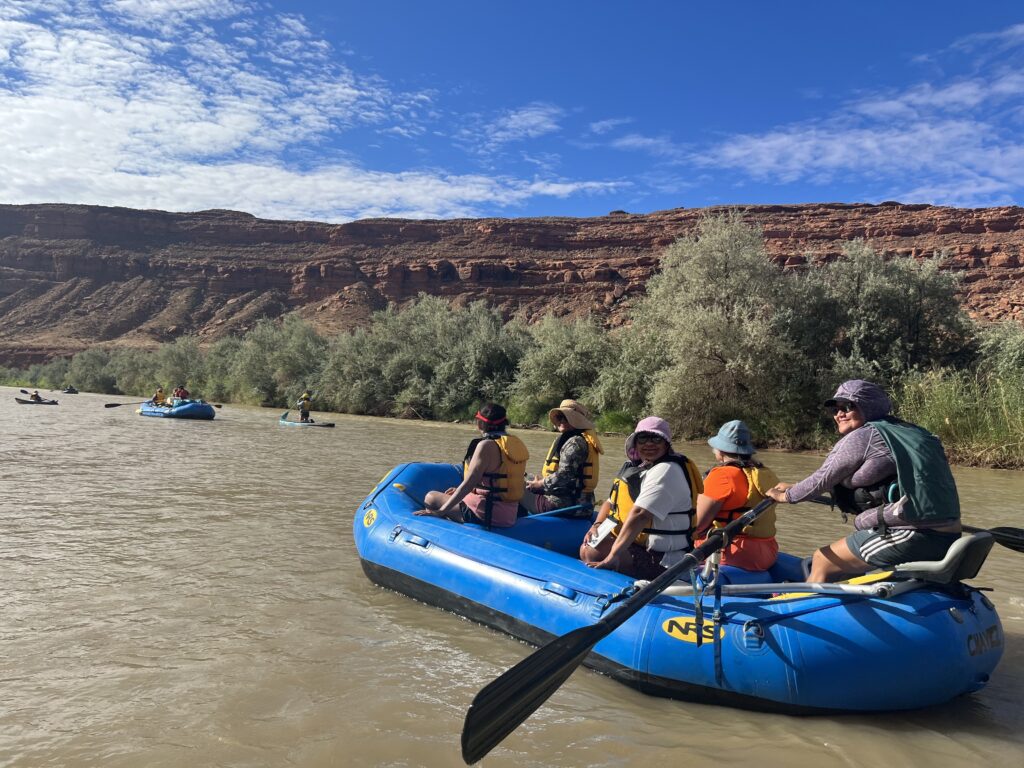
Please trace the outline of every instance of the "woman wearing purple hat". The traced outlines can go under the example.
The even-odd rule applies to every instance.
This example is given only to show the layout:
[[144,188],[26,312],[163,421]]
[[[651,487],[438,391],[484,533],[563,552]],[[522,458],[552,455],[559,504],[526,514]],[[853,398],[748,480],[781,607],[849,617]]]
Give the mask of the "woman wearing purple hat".
[[615,570],[639,579],[653,579],[693,548],[691,533],[694,499],[702,488],[699,472],[693,462],[672,450],[670,426],[663,419],[653,416],[642,419],[625,442],[626,461],[614,480],[610,497],[603,504],[581,547],[580,558],[591,567]]
[[860,379],[844,382],[824,405],[830,409],[841,437],[818,470],[797,484],[779,483],[767,495],[782,503],[799,503],[829,490],[842,511],[856,515],[854,533],[814,552],[808,581],[816,582],[833,581],[877,568],[885,569],[904,562],[940,560],[961,534],[958,493],[940,440],[925,429],[891,417],[892,403],[880,386]]

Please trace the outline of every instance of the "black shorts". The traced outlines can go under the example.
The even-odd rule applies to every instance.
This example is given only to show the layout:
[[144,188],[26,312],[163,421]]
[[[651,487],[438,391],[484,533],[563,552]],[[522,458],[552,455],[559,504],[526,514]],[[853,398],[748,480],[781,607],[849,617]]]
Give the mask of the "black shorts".
[[852,553],[869,564],[879,568],[886,568],[908,562],[942,560],[951,545],[960,538],[961,534],[914,529],[889,529],[883,534],[878,527],[853,532],[846,539],[846,543]]

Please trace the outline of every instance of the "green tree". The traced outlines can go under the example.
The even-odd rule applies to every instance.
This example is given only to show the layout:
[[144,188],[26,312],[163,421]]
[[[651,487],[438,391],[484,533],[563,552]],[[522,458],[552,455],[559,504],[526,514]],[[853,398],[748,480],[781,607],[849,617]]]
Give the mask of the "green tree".
[[203,397],[215,401],[241,399],[236,393],[242,388],[237,387],[232,377],[236,358],[244,344],[240,338],[231,336],[221,339],[216,342],[209,348],[204,356],[203,376],[197,387]]
[[332,343],[319,384],[329,402],[340,411],[425,418],[452,418],[470,415],[482,399],[505,400],[528,337],[517,323],[503,323],[500,313],[477,301],[466,307],[454,307],[445,299],[423,295],[403,310],[392,306],[374,315],[369,328],[338,336]]
[[156,375],[165,387],[173,388],[183,384],[193,388],[204,378],[204,356],[195,337],[186,336],[177,338],[173,343],[163,345],[155,352]]
[[164,385],[158,373],[158,351],[126,348],[112,351],[106,369],[115,379],[117,392],[141,396],[149,396],[155,391],[156,387]]
[[866,243],[858,240],[847,244],[842,258],[821,268],[817,272],[841,326],[833,341],[833,360],[830,367],[837,378],[868,378],[887,383],[912,370],[924,370],[944,366],[963,367],[969,364],[976,353],[976,342],[971,322],[960,306],[957,294],[958,281],[953,273],[941,271],[941,258],[915,259],[881,257]]
[[229,376],[233,393],[240,401],[254,404],[286,406],[293,395],[318,377],[323,365],[327,342],[307,323],[297,316],[289,314],[279,323],[269,319],[260,320],[243,338],[241,345],[233,351],[232,364]]
[[68,380],[74,383],[79,389],[92,392],[115,394],[119,392],[116,383],[116,376],[109,370],[110,354],[105,348],[95,347],[81,352],[75,355],[70,362],[67,373]]
[[588,400],[587,393],[595,384],[601,371],[616,358],[615,344],[608,334],[590,317],[573,320],[561,319],[549,314],[529,328],[530,341],[522,358],[511,393],[510,405],[514,420],[546,423],[546,413],[564,398]]
[[993,375],[1007,381],[1021,382],[1024,378],[1024,330],[1019,323],[1010,321],[996,324],[983,329],[979,333],[979,351],[980,355],[979,366],[982,372]]
[[[792,333],[807,330],[798,322],[802,312],[795,299],[809,290],[794,291],[782,270],[769,259],[760,230],[744,223],[737,213],[703,219],[694,235],[677,241],[664,253],[661,272],[650,281],[646,297],[638,305],[622,365],[632,366],[633,388],[645,387],[649,393],[649,407],[675,424],[682,434],[692,436],[707,434],[728,419],[743,418],[760,438],[779,435],[805,421],[806,406],[813,397],[812,367],[806,351],[793,341]],[[620,372],[619,382],[629,382]]]

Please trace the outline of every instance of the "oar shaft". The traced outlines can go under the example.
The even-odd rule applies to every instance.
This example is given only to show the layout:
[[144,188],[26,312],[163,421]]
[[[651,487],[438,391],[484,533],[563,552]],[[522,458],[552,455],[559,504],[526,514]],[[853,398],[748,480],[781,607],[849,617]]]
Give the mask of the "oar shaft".
[[[1009,549],[1019,552],[1024,552],[1024,529],[1008,527],[982,528],[965,524],[961,522],[961,529],[968,533],[990,533],[996,542]],[[806,500],[816,503],[835,507],[834,499],[824,496],[815,496]]]
[[462,756],[469,765],[481,759],[543,704],[583,661],[596,645],[670,586],[682,572],[696,565],[721,548],[775,502],[769,497],[723,528],[715,529],[704,542],[644,587],[624,600],[595,624],[582,627],[559,637],[542,647],[497,678],[477,694],[466,716],[462,734]]
[[712,530],[704,542],[688,553],[678,562],[668,568],[645,587],[622,603],[598,622],[609,627],[608,634],[626,621],[643,607],[657,597],[668,587],[675,582],[682,573],[704,562],[709,556],[725,547],[732,537],[752,523],[761,513],[775,502],[771,498],[767,498],[725,527]]
[[576,504],[578,505],[569,506],[540,513],[528,515],[528,519],[533,519],[548,516],[555,516],[563,513],[586,508],[592,508],[593,505],[587,504]]

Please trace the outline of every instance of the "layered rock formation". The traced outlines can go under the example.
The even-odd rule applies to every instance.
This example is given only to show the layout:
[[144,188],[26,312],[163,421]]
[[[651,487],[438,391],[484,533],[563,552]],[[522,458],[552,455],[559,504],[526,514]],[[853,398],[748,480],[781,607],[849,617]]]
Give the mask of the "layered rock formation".
[[[219,210],[183,213],[53,204],[0,207],[0,364],[19,365],[73,353],[97,343],[148,347],[187,333],[209,341],[246,330],[259,319],[296,311],[327,333],[354,327],[391,302],[403,303],[424,292],[463,302],[482,299],[509,315],[520,312],[533,319],[550,310],[560,315],[596,314],[609,325],[621,324],[658,265],[661,251],[679,237],[692,232],[703,215],[726,209],[678,209],[646,214],[617,212],[601,217],[422,221],[379,219],[342,224],[261,220],[244,213]],[[962,274],[963,303],[973,315],[985,319],[1024,319],[1024,208],[961,209],[885,203],[878,205],[829,204],[733,207],[748,221],[762,226],[770,254],[789,269],[810,266],[838,256],[845,241],[863,237],[880,252],[916,258],[942,252],[949,256],[945,266]]]

